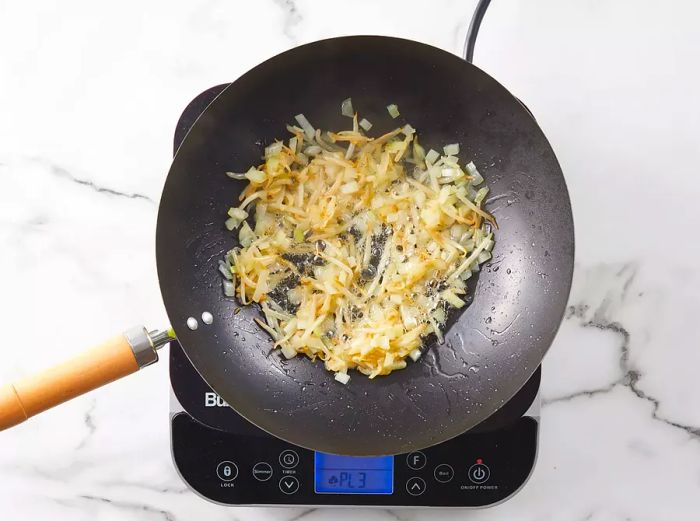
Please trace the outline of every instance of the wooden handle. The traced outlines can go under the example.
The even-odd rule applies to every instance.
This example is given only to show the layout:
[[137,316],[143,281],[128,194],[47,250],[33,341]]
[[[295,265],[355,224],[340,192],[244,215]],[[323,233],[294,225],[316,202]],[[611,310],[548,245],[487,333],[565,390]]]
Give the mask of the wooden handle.
[[12,384],[0,387],[0,430],[6,429],[24,421],[28,418],[73,398],[134,372],[140,368],[130,344],[124,335],[120,335],[69,360],[37,374],[27,377]]

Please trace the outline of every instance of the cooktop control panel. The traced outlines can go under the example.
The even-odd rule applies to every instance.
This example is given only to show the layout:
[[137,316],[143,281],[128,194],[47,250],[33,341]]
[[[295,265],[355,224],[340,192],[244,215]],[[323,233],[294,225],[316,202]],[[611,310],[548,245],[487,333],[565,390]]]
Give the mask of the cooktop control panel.
[[445,443],[421,451],[391,456],[361,458],[323,454],[291,445],[268,434],[246,421],[225,404],[199,376],[177,344],[173,343],[170,350],[170,373],[172,388],[171,437],[173,460],[181,476],[190,487],[206,498],[223,504],[242,505],[274,504],[283,505],[342,505],[479,507],[500,502],[516,492],[528,479],[536,458],[538,427],[538,419],[523,415],[535,398],[539,384],[539,370],[528,384],[502,409],[478,427]]
[[172,418],[172,445],[174,461],[181,475],[190,487],[210,500],[231,505],[260,504],[422,506],[486,506],[508,498],[525,483],[534,464],[537,432],[537,423],[533,418],[523,417],[509,428],[494,433],[466,434],[440,445],[418,452],[378,458],[362,458],[325,455],[290,445],[263,433],[259,436],[249,436],[217,430],[204,425],[185,413],[179,413]]

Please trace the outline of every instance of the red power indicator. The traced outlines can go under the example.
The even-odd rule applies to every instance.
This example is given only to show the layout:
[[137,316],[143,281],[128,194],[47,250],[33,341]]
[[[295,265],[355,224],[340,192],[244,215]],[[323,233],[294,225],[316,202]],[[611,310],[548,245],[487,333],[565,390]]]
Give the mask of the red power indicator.
[[483,463],[483,459],[479,458],[477,459],[476,460],[476,464],[482,465],[481,464]]

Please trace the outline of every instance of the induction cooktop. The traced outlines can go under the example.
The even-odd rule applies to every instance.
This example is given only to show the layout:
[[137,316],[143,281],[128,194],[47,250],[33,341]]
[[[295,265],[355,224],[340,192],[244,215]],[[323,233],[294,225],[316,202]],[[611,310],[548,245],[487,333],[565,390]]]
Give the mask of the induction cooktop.
[[[497,412],[473,429],[446,442],[409,454],[362,458],[319,453],[289,444],[261,430],[240,416],[219,397],[199,375],[177,343],[172,341],[169,355],[171,391],[170,423],[172,456],[177,470],[187,485],[205,499],[225,505],[342,505],[396,507],[406,506],[477,507],[491,506],[509,498],[526,483],[534,467],[538,448],[540,368],[519,392]],[[199,115],[227,85],[218,85],[203,92],[188,105],[179,120],[175,135],[175,151]]]

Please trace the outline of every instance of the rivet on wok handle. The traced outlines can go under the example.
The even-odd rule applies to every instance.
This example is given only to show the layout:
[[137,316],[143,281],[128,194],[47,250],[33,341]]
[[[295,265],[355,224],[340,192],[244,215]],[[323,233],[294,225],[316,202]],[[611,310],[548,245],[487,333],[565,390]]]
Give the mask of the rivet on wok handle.
[[142,325],[113,338],[62,363],[33,375],[21,379],[12,384],[0,386],[0,430],[14,426],[37,414],[73,398],[132,373],[158,360],[157,349],[174,339],[173,329],[162,332],[156,331],[148,332]]

